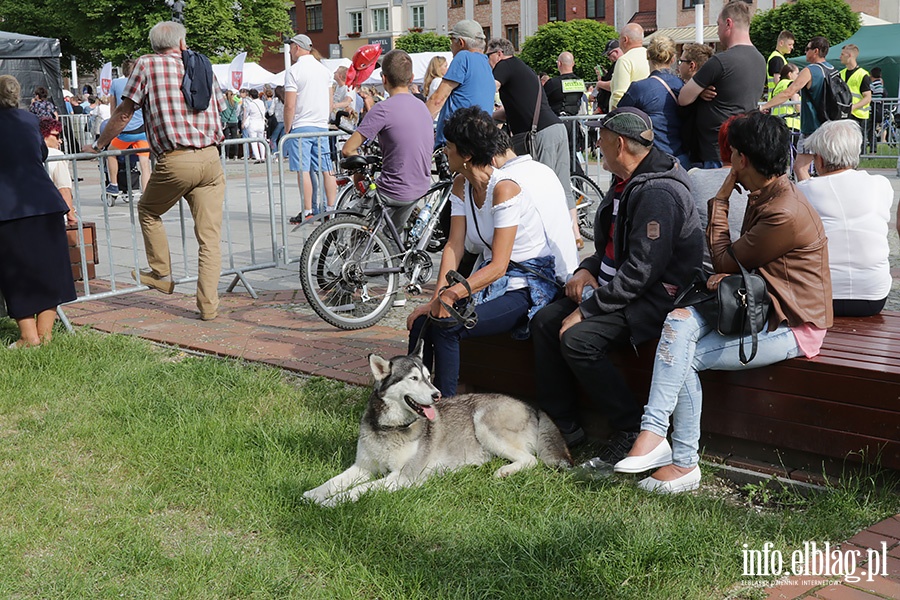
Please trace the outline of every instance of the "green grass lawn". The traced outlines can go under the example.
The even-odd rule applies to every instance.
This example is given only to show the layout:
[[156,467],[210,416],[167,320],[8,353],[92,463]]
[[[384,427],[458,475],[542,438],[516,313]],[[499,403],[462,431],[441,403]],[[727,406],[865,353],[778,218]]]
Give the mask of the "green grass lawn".
[[[838,541],[900,509],[897,495],[857,478],[828,494],[780,508],[759,509],[721,484],[697,494],[661,498],[637,491],[629,477],[588,483],[543,467],[499,481],[491,476],[498,462],[429,480],[422,488],[366,495],[357,503],[326,510],[303,502],[302,493],[347,467],[354,459],[357,425],[368,391],[323,379],[300,380],[273,369],[161,349],[137,339],[82,331],[75,335],[58,334],[49,347],[0,353],[0,598],[518,598],[758,598],[758,592],[741,591],[742,543],[758,549],[768,540],[786,551],[807,540]],[[14,325],[0,321],[0,341],[14,339]]]

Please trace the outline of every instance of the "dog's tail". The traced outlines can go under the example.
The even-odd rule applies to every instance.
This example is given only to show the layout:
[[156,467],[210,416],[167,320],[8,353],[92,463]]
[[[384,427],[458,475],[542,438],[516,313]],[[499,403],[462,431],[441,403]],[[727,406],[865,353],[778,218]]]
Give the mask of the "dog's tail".
[[570,467],[573,463],[567,446],[560,432],[550,417],[542,411],[538,410],[538,432],[537,457],[545,464],[554,468],[563,468]]

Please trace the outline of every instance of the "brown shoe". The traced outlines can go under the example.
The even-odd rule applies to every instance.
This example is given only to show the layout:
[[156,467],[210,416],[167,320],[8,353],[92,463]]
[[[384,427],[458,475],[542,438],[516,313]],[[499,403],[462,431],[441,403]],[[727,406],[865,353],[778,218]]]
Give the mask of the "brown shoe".
[[133,278],[142,284],[167,294],[173,294],[175,284],[170,275],[163,277],[156,275],[153,271],[147,270],[140,271],[139,279],[134,270],[131,273]]
[[201,313],[200,318],[201,320],[206,321],[211,321],[217,318],[217,312],[214,312],[210,313]]

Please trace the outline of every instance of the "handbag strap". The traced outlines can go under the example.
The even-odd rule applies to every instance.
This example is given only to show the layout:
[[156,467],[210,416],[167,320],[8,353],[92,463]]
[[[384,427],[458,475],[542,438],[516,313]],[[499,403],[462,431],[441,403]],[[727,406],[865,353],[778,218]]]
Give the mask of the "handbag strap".
[[736,257],[731,246],[729,246],[727,251],[737,264],[741,272],[744,286],[744,292],[741,297],[741,303],[744,308],[745,314],[745,319],[749,321],[751,340],[751,351],[748,359],[744,347],[744,329],[741,327],[739,346],[739,358],[742,365],[745,365],[752,361],[757,353],[758,347],[758,333],[756,326],[755,319],[751,318],[747,319],[747,315],[751,315],[755,314],[756,300],[752,294],[749,273]]
[[670,87],[661,77],[653,75],[655,76],[650,77],[657,80],[665,87],[669,94],[676,102],[677,104],[677,98],[674,93]]
[[[557,280],[551,279],[528,266],[511,259],[507,262],[515,268],[529,273],[547,282],[551,283],[559,289],[563,287]],[[467,188],[469,199],[473,214],[473,220],[475,224],[476,232],[485,247],[493,247],[487,243],[480,231],[473,196],[471,190],[471,186],[467,183]]]
[[543,88],[540,82],[540,78],[537,78],[538,87],[537,92],[536,98],[536,102],[531,129],[531,133],[537,133],[537,126],[539,119],[539,113],[541,101],[541,96]]

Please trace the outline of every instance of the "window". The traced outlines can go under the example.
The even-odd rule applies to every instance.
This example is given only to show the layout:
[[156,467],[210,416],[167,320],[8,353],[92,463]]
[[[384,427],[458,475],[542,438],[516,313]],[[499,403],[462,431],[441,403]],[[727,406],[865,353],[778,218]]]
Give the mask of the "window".
[[682,0],[682,8],[685,9],[689,9],[694,8],[695,4],[696,4],[695,0]]
[[351,33],[362,33],[363,27],[363,12],[350,12],[349,15],[350,22],[349,31]]
[[322,7],[321,3],[316,5],[308,5],[306,8],[306,25],[307,31],[321,31],[323,28],[323,22]]
[[463,5],[463,0],[451,0],[450,3],[451,8],[455,8],[462,7]]
[[485,4],[489,4],[491,0],[477,0],[477,4],[481,5]]
[[512,44],[515,50],[519,52],[519,29],[518,25],[506,25],[505,29],[506,37]]
[[425,6],[413,6],[410,8],[411,12],[411,26],[414,28],[425,28]]
[[292,29],[290,31],[295,32],[299,30],[297,22],[297,14],[296,5],[289,10],[289,16],[291,23]]
[[490,40],[491,38],[491,28],[489,27],[483,27],[484,34],[485,36],[485,40]]
[[605,0],[586,0],[586,17],[591,19],[605,18]]
[[548,0],[548,21],[556,21],[558,20],[565,21],[565,0]]
[[372,10],[372,31],[388,31],[388,8],[377,8]]

